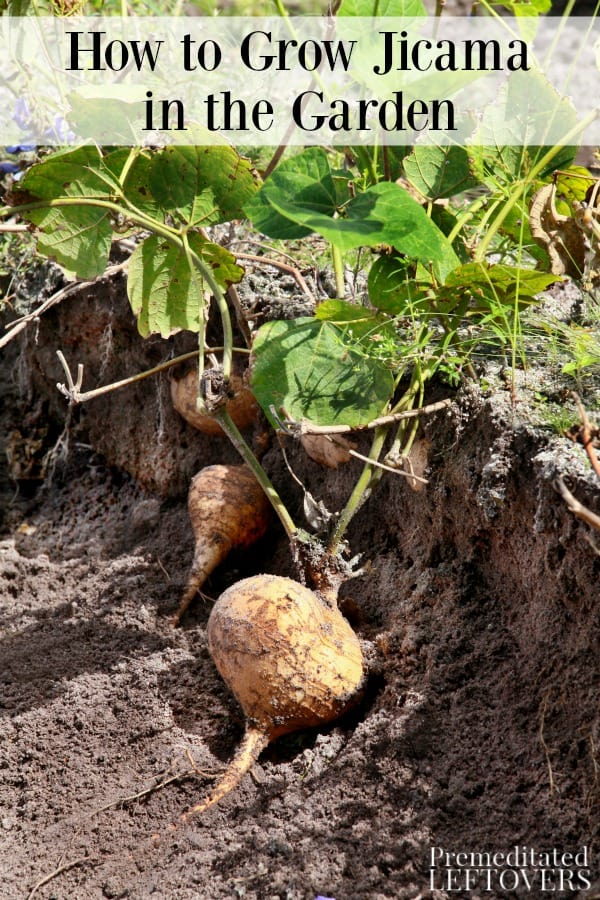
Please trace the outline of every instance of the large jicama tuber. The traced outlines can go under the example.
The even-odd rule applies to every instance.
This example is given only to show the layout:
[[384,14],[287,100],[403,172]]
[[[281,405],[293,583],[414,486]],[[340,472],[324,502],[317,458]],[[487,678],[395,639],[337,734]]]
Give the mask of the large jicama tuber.
[[186,588],[173,622],[176,626],[196,594],[210,574],[226,557],[233,548],[247,548],[264,535],[269,524],[271,505],[250,469],[244,465],[213,465],[204,468],[193,478],[188,497],[188,509],[196,543],[193,561]]
[[220,782],[207,797],[183,815],[184,820],[209,808],[234,789],[270,741],[292,731],[329,722],[336,718],[357,700],[364,680],[363,656],[358,638],[333,602],[290,579],[272,575],[259,575],[238,582],[224,592],[216,602],[208,621],[209,648],[217,669],[241,705],[246,717],[246,729],[243,741]]
[[[195,367],[180,379],[172,378],[171,383],[171,395],[174,407],[179,414],[190,424],[205,434],[212,436],[223,436],[224,432],[218,422],[213,416],[200,412],[197,408],[196,403],[198,392],[198,371]],[[238,428],[243,430],[253,424],[257,419],[259,411],[258,405],[252,393],[239,375],[233,374],[230,379],[231,397],[226,404],[226,409]]]

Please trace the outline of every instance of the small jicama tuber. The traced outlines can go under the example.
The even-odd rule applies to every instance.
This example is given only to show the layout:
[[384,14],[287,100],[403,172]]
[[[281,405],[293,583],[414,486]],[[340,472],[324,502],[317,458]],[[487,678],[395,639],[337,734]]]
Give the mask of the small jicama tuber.
[[[171,395],[175,410],[191,425],[207,435],[214,436],[223,436],[224,432],[214,417],[198,410],[196,404],[198,392],[198,371],[195,367],[180,379],[172,378],[171,383]],[[258,405],[252,393],[238,374],[232,374],[230,381],[230,386],[232,393],[232,397],[226,404],[226,409],[238,428],[242,430],[250,426],[256,421],[259,411]]]
[[265,534],[269,522],[271,505],[251,470],[246,465],[213,465],[204,468],[193,478],[188,497],[188,509],[195,539],[194,558],[183,597],[173,620],[174,625],[178,624],[197,592],[211,573],[226,557],[232,549],[249,547]]
[[355,449],[356,444],[347,440],[340,435],[336,435],[335,439],[328,435],[322,434],[307,434],[300,435],[300,442],[306,454],[314,461],[320,465],[335,469],[351,460],[351,455],[349,451]]
[[211,807],[235,788],[269,742],[282,735],[306,727],[319,725],[335,719],[358,699],[364,678],[364,663],[359,639],[333,602],[290,579],[272,575],[259,575],[239,581],[223,593],[213,607],[208,622],[208,640],[210,652],[217,668],[239,702],[246,716],[246,730],[242,743],[220,782],[207,797],[183,815],[184,820]]

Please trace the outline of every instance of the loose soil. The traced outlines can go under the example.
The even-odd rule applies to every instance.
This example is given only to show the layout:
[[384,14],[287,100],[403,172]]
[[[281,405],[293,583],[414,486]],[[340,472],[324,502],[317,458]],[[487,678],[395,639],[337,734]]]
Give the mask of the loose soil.
[[[193,552],[184,496],[191,477],[203,464],[237,460],[229,444],[197,434],[172,411],[167,372],[70,410],[55,385],[65,380],[54,351],[62,349],[73,369],[84,362],[84,388],[107,383],[187,349],[186,338],[143,341],[137,335],[118,275],[61,303],[7,346],[1,366],[0,712],[0,897],[4,900],[100,900],[106,898],[313,900],[319,895],[344,900],[543,897],[539,879],[528,894],[522,876],[466,892],[460,880],[444,887],[439,868],[430,884],[431,850],[506,853],[517,845],[539,852],[588,853],[588,882],[554,883],[553,897],[600,897],[599,557],[590,545],[591,530],[567,511],[554,486],[561,471],[580,500],[600,513],[600,488],[581,449],[542,423],[527,399],[536,387],[549,406],[568,402],[562,385],[547,373],[511,390],[489,375],[486,388],[464,386],[447,409],[424,421],[418,450],[429,484],[418,492],[402,477],[387,475],[359,513],[348,536],[352,553],[362,553],[369,572],[344,586],[343,608],[362,637],[377,641],[382,661],[358,710],[330,727],[291,736],[271,746],[234,794],[187,826],[174,827],[182,811],[201,798],[235,751],[242,732],[242,714],[212,665],[204,634],[211,598],[240,577],[260,571],[294,574],[285,540],[276,524],[255,551],[235,555],[214,575],[178,630],[170,626]],[[323,470],[288,439],[287,457],[299,479],[331,510],[340,510],[361,464]],[[258,432],[265,467],[285,499],[300,517],[303,493],[289,475],[279,447]],[[299,291],[280,279],[267,296]],[[49,290],[46,271],[36,288],[36,304]],[[430,399],[450,393],[441,385]]]

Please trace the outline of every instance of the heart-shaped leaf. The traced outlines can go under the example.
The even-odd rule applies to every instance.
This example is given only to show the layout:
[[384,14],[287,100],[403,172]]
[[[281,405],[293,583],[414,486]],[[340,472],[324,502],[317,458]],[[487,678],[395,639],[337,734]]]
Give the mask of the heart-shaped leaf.
[[243,217],[242,208],[254,195],[258,187],[257,177],[252,169],[250,161],[239,155],[233,147],[222,145],[210,146],[170,146],[154,155],[150,172],[149,184],[153,197],[164,210],[177,214],[186,224],[206,226]]
[[[179,330],[199,331],[205,301],[204,294],[205,286],[199,269],[189,261],[183,247],[177,246],[157,235],[152,235],[136,248],[130,259],[127,289],[131,306],[138,319],[138,329],[144,337],[155,332],[167,337]],[[240,280],[244,270],[236,264],[233,256],[223,248],[206,240],[199,234],[189,234],[190,249],[200,257],[212,270],[213,275],[222,288]]]
[[364,425],[378,416],[386,409],[394,388],[392,372],[379,361],[364,355],[346,330],[328,321],[320,321],[311,317],[288,321],[277,321],[265,324],[258,331],[253,350],[254,359],[251,382],[252,390],[268,418],[276,425],[271,408],[278,413],[282,409],[295,420],[307,419],[320,425],[343,424],[353,426]]
[[[97,206],[82,204],[48,207],[30,210],[23,215],[39,227],[38,252],[54,259],[77,278],[92,279],[103,272],[107,264],[112,238],[111,211]],[[67,200],[106,199],[117,187],[114,176],[104,165],[100,152],[95,146],[83,146],[75,149],[53,153],[40,163],[31,167],[20,183],[20,188],[27,193],[27,200]]]

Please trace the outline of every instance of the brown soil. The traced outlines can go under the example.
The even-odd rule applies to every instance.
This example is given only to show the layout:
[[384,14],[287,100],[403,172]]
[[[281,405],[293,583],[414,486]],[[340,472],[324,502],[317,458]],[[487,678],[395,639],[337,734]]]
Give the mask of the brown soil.
[[[198,601],[177,631],[169,625],[191,560],[192,544],[184,497],[192,473],[205,463],[236,459],[228,444],[204,438],[185,425],[171,409],[166,374],[70,411],[54,384],[65,379],[54,353],[61,348],[72,366],[84,362],[86,388],[113,380],[183,349],[185,340],[143,342],[137,337],[118,279],[63,303],[7,347],[2,365],[1,441],[11,452],[0,461],[1,538],[0,543],[0,730],[0,898],[69,898],[312,900],[319,895],[344,900],[377,900],[460,897],[544,897],[538,869],[527,869],[535,885],[528,893],[522,877],[466,891],[461,880],[440,887],[440,869],[430,890],[431,848],[470,853],[507,852],[517,845],[539,852],[588,852],[587,882],[553,883],[552,897],[598,897],[600,873],[599,558],[588,543],[589,528],[568,514],[554,487],[557,472],[567,472],[577,497],[600,512],[600,490],[580,448],[533,423],[522,393],[462,388],[450,408],[424,423],[428,486],[417,493],[402,478],[387,475],[354,522],[348,541],[370,564],[370,573],[345,586],[344,607],[361,636],[379,640],[384,662],[359,709],[333,726],[288,737],[270,747],[236,793],[185,827],[172,828],[182,811],[203,796],[240,741],[242,716],[211,662],[204,635],[210,603]],[[213,597],[237,578],[260,570],[292,574],[283,534],[275,526],[257,550],[235,556],[213,577],[206,590]],[[355,462],[334,472],[321,469],[290,445],[288,457],[300,479],[331,509],[340,509],[358,469]],[[303,499],[273,444],[263,462],[290,506],[299,511]]]

